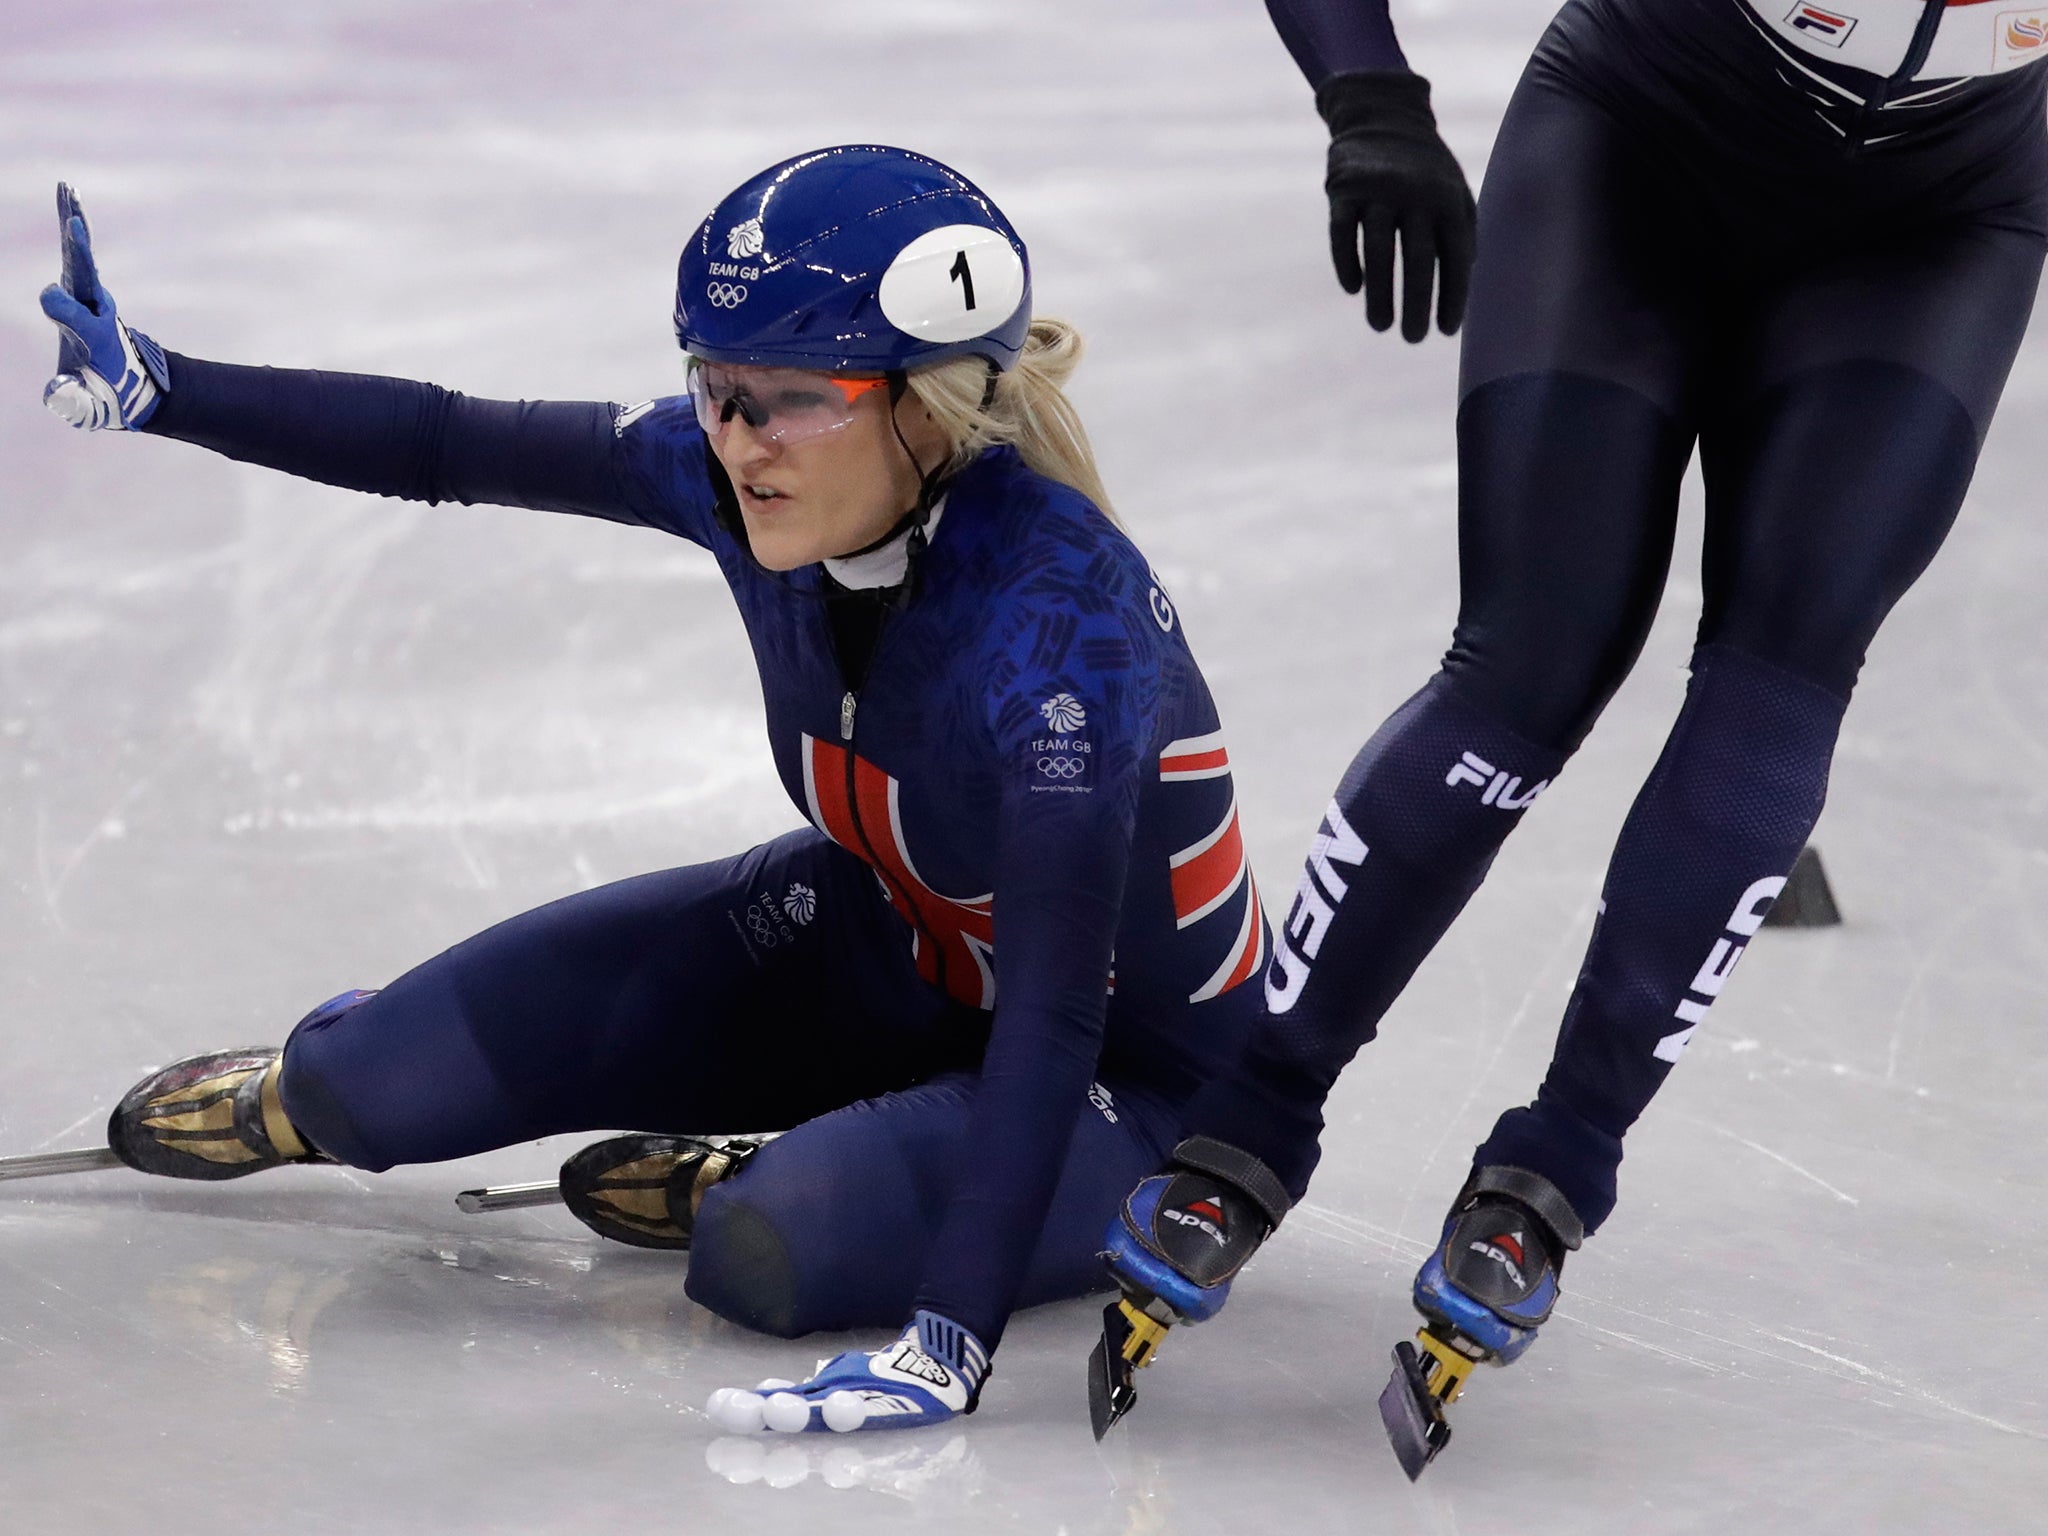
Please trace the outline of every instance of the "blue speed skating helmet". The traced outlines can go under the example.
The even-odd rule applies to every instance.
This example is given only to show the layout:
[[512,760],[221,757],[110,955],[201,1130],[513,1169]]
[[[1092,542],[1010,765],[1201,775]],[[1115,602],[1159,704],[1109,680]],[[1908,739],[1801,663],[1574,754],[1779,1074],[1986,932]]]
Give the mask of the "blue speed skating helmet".
[[764,170],[723,199],[688,242],[680,258],[674,322],[679,343],[692,356],[725,364],[794,367],[834,372],[914,371],[961,356],[981,356],[999,371],[1013,366],[1023,346],[1032,314],[1026,248],[995,204],[963,176],[935,160],[897,148],[853,145],[816,150]]

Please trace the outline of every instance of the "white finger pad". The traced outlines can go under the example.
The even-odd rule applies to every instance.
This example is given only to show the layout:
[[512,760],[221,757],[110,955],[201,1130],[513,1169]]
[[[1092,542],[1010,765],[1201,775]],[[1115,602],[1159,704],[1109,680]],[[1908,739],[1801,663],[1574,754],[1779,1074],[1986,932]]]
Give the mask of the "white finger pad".
[[866,1404],[857,1394],[847,1391],[837,1391],[828,1396],[822,1406],[822,1417],[827,1427],[834,1432],[844,1433],[861,1429],[867,1417]]
[[805,1399],[792,1392],[778,1392],[766,1399],[763,1411],[765,1423],[769,1429],[783,1433],[800,1433],[809,1426],[810,1406]]
[[731,1433],[751,1434],[760,1432],[764,1426],[764,1401],[756,1394],[735,1389],[726,1389],[720,1393],[715,1393],[706,1408],[715,1422]]

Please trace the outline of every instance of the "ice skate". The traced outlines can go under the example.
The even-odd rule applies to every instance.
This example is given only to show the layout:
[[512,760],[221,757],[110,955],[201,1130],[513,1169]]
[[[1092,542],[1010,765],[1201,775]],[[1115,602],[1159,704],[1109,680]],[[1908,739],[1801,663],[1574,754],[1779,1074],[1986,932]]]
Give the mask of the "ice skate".
[[1197,1136],[1182,1141],[1165,1170],[1140,1182],[1108,1229],[1103,1256],[1122,1294],[1104,1308],[1103,1333],[1088,1361],[1090,1423],[1097,1441],[1136,1404],[1135,1371],[1149,1365],[1172,1326],[1208,1320],[1222,1309],[1236,1276],[1291,1209],[1291,1201],[1279,1179],[1255,1156],[1213,1138]]
[[[283,1049],[271,1047],[211,1052],[183,1059],[146,1077],[123,1097],[108,1121],[108,1147],[121,1162],[141,1172],[188,1179],[224,1180],[287,1164],[331,1161],[299,1133],[285,1113],[278,1091]],[[375,994],[372,990],[346,990],[314,1008],[301,1025],[343,1013]]]
[[1562,1194],[1542,1176],[1516,1167],[1495,1166],[1476,1170],[1446,1221],[1442,1239],[1417,1276],[1412,1296],[1425,1321],[1414,1343],[1403,1342],[1394,1349],[1395,1370],[1380,1399],[1381,1414],[1396,1456],[1410,1479],[1414,1480],[1451,1439],[1445,1408],[1456,1400],[1475,1364],[1507,1365],[1527,1350],[1555,1306],[1564,1254],[1583,1243],[1583,1225]]
[[186,1058],[147,1076],[126,1094],[108,1120],[108,1142],[113,1153],[128,1166],[142,1172],[186,1179],[225,1180],[288,1164],[326,1160],[296,1132],[282,1108],[277,1085],[283,1055],[279,1047],[211,1052]]
[[697,1209],[709,1187],[737,1172],[772,1135],[686,1136],[636,1133],[619,1136],[588,1146],[563,1163],[560,1176],[560,1197],[574,1215],[603,1237],[645,1248],[689,1249]]

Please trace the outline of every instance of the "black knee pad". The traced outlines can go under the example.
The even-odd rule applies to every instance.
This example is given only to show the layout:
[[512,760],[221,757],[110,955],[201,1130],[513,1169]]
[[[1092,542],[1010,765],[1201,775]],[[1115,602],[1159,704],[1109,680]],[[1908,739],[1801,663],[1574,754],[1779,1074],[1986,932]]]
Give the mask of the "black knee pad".
[[725,1186],[716,1186],[707,1192],[696,1216],[685,1293],[692,1300],[720,1316],[747,1328],[779,1337],[794,1338],[812,1331],[816,1324],[800,1314],[796,1269],[782,1236],[768,1218]]

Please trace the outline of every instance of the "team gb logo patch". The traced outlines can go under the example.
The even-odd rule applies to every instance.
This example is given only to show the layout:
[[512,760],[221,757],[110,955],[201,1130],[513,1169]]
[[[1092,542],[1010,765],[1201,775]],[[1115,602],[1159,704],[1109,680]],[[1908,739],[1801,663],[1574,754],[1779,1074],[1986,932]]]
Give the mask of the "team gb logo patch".
[[791,921],[799,926],[807,925],[815,915],[817,902],[814,890],[799,882],[793,882],[782,904],[784,911]]
[[1069,693],[1061,692],[1041,703],[1040,710],[1050,729],[1058,733],[1067,734],[1080,730],[1086,723],[1085,707],[1079,700]]
[[735,260],[759,255],[764,248],[765,238],[761,221],[757,217],[748,219],[732,227],[727,234],[728,255]]

